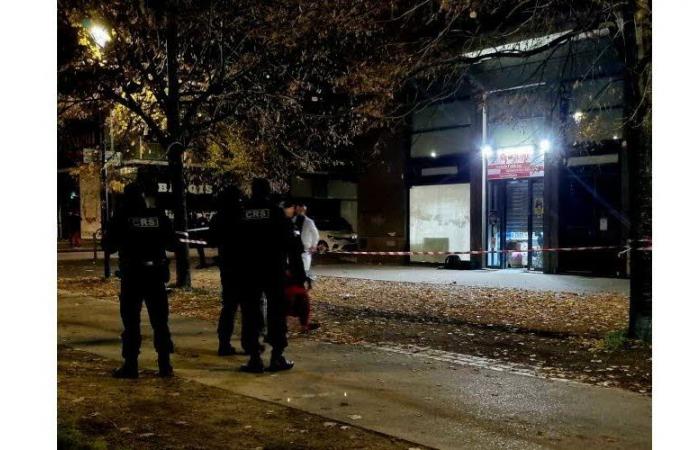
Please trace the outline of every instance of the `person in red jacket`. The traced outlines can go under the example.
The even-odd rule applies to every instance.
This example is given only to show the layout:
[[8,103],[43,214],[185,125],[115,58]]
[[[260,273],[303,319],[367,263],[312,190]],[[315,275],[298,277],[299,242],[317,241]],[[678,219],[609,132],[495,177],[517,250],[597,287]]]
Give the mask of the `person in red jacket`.
[[[319,327],[317,323],[310,323],[310,299],[309,292],[312,286],[311,281],[307,273],[305,282],[302,284],[295,282],[290,270],[287,270],[284,292],[287,305],[287,316],[298,317],[303,332],[308,332]],[[286,217],[290,218],[294,217],[295,211],[296,203],[290,200],[282,202],[282,207]],[[299,230],[295,230],[295,238],[299,248],[303,248]]]
[[290,283],[285,286],[285,296],[288,306],[288,316],[299,318],[299,323],[302,330],[305,333],[318,328],[320,324],[310,322],[311,314],[309,290],[311,289],[311,282],[308,280],[308,287]]

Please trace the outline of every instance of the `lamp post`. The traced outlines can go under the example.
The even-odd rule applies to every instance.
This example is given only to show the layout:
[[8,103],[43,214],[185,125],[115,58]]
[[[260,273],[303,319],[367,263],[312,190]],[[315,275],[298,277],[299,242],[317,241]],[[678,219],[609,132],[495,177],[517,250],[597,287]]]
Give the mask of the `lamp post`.
[[[488,159],[492,153],[492,148],[488,145],[487,128],[487,122],[488,118],[487,111],[487,101],[488,93],[484,92],[482,100],[482,132],[481,155],[482,174],[481,181],[481,212],[482,250],[488,251],[487,213],[487,167]],[[489,253],[483,253],[482,262],[482,269],[488,266]]]
[[[107,167],[106,142],[101,146],[100,165],[100,176],[101,186],[105,188],[103,192],[100,188],[101,193],[100,197],[105,196],[101,201],[101,221],[102,235],[104,235],[109,217],[109,196],[107,172]],[[86,28],[93,41],[102,51],[112,39],[110,33],[107,28],[94,21],[87,20],[82,23]],[[103,255],[104,261],[104,277],[108,279],[111,275],[110,258],[109,253],[105,250]],[[110,110],[109,125],[111,159],[114,155],[113,117],[113,113]]]
[[[110,157],[107,159],[106,150],[106,143],[102,144],[101,159],[101,168],[100,172],[102,185],[104,189],[103,193],[104,197],[104,201],[102,203],[102,221],[103,237],[109,220],[109,193],[108,174],[107,172],[110,161],[115,157],[114,146],[113,121],[113,111],[110,111],[109,123]],[[103,255],[104,259],[104,277],[108,279],[111,275],[110,260],[110,254],[105,250]]]

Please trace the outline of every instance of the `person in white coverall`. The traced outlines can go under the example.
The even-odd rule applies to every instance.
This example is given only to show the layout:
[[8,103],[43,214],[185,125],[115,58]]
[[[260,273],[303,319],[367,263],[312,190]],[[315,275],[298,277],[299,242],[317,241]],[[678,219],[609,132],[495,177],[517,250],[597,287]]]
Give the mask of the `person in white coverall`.
[[304,250],[302,254],[302,259],[305,271],[308,275],[311,267],[312,253],[316,251],[316,247],[319,240],[319,233],[313,220],[307,217],[306,214],[307,206],[302,202],[296,202],[294,222],[296,229],[299,231]]

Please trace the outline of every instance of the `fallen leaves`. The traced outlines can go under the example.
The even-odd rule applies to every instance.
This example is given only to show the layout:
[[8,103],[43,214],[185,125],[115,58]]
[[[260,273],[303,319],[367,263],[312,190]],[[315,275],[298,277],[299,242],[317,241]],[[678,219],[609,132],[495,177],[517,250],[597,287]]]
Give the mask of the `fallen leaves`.
[[[586,336],[596,336],[626,327],[629,300],[621,294],[587,294],[569,293],[447,285],[432,285],[327,277],[319,277],[313,291],[314,300],[336,306],[351,307],[361,313],[365,309],[379,310],[399,316],[408,313],[428,319],[453,323],[459,321],[493,327],[521,328],[553,333],[574,334]],[[354,296],[348,300],[349,291]]]
[[[290,320],[291,338],[312,339],[348,345],[388,342],[415,345],[530,365],[554,378],[571,378],[594,384],[603,383],[648,392],[651,386],[649,347],[633,341],[612,352],[606,336],[615,331],[627,329],[628,299],[620,294],[587,294],[460,286],[379,281],[329,277],[318,277],[312,291],[312,319],[321,323],[321,328],[308,334],[300,334],[295,321]],[[175,314],[216,322],[220,308],[220,278],[216,269],[193,272],[193,289],[189,291],[173,290],[169,296],[171,311]],[[118,280],[103,281],[96,277],[79,276],[59,278],[59,288],[116,300],[119,291]]]

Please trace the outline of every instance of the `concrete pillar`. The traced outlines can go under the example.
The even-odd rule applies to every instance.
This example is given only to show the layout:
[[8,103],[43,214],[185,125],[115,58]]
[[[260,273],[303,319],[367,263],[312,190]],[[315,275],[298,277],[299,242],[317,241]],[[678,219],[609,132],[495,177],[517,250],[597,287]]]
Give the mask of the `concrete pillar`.
[[[387,134],[357,145],[373,146],[377,139],[382,139],[381,152],[366,169],[359,178],[357,186],[357,231],[360,238],[361,249],[371,251],[404,251],[408,245],[407,221],[408,199],[404,181],[405,166],[403,154],[408,143],[400,134]],[[408,258],[392,256],[362,256],[360,262],[407,262]]]
[[[483,139],[484,128],[483,124],[484,117],[482,109],[483,105],[475,101],[473,104],[473,145],[467,156],[469,158],[470,184],[470,250],[486,250],[484,239],[485,215],[484,207],[485,199],[485,194],[483,188],[483,163],[480,145]],[[482,268],[486,266],[486,255],[471,255],[472,268]]]
[[[555,248],[559,246],[559,189],[562,160],[562,155],[559,149],[556,149],[545,156],[544,183],[544,246],[547,248]],[[554,274],[559,272],[558,256],[558,252],[545,252],[543,256],[544,267],[543,268],[544,273]]]
[[[473,250],[485,250],[483,239],[483,229],[482,225],[483,221],[482,196],[482,161],[481,152],[476,148],[468,154],[470,171],[470,249]],[[484,268],[486,259],[485,255],[471,255],[472,268]]]

